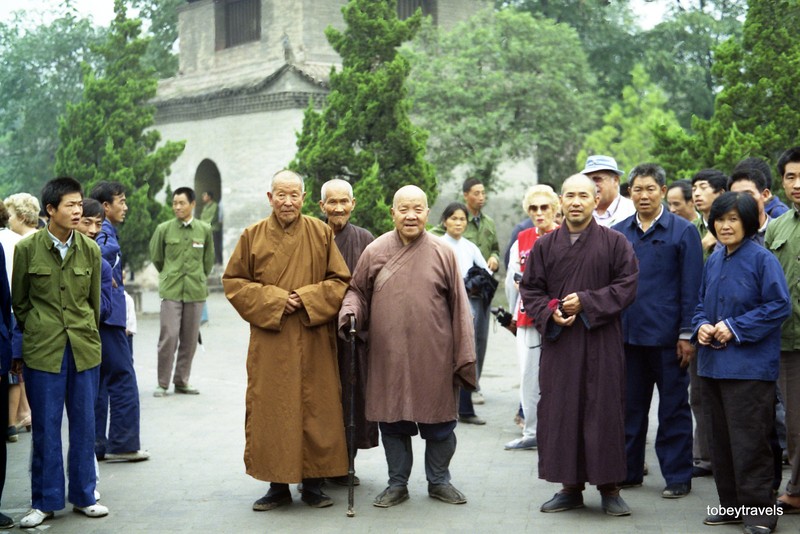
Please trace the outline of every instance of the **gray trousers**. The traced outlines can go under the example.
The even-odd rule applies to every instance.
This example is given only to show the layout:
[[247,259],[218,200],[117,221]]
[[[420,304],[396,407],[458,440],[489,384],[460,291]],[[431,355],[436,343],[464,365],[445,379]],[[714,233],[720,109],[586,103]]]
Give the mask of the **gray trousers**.
[[[192,362],[197,347],[200,323],[204,302],[186,302],[163,299],[161,303],[160,318],[160,335],[158,345],[158,385],[163,388],[168,389],[174,362],[175,368],[173,381],[176,386],[188,386]],[[175,355],[177,349],[177,362],[175,362]]]
[[791,467],[791,475],[786,488],[787,493],[793,496],[800,496],[800,351],[782,351],[780,357],[780,369],[778,383],[785,409],[785,419],[787,452]]
[[[449,484],[451,479],[449,468],[449,464],[456,450],[455,421],[451,423],[429,424],[418,424],[421,435],[426,442],[425,463],[426,478],[430,484],[440,485]],[[389,480],[389,486],[407,486],[413,463],[413,455],[411,437],[417,433],[416,425],[412,422],[402,421],[395,423],[380,423],[381,435],[387,461]]]
[[695,422],[695,426],[693,444],[693,465],[705,469],[712,470],[710,446],[711,439],[709,434],[710,426],[710,422],[705,414],[705,410],[703,402],[703,382],[698,378],[697,371],[697,358],[695,357],[691,362],[689,367],[690,379],[689,399],[691,409]]

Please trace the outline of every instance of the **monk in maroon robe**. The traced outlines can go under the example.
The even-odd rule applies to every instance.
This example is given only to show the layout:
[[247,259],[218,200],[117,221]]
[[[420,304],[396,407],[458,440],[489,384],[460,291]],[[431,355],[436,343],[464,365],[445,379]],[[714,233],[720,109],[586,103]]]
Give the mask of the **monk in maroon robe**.
[[[335,242],[351,273],[355,270],[356,265],[365,248],[375,240],[374,236],[367,230],[350,223],[351,214],[356,204],[351,185],[346,180],[334,179],[323,184],[319,204],[328,224],[334,232]],[[354,407],[355,445],[356,449],[368,449],[378,446],[378,423],[367,421],[365,414],[366,355],[366,330],[362,330],[357,337],[356,346],[356,378],[354,390]],[[346,428],[350,409],[349,400],[346,394],[348,377],[350,372],[351,344],[345,340],[338,339],[337,351],[342,389],[342,403]],[[335,484],[348,485],[348,476],[331,478]],[[356,476],[356,486],[360,483]]]
[[538,406],[538,424],[539,478],[563,484],[562,490],[540,508],[542,512],[557,512],[584,506],[582,492],[586,482],[597,486],[601,493],[603,510],[610,515],[629,515],[631,511],[619,495],[617,483],[626,477],[626,464],[624,422],[625,372],[620,313],[635,300],[638,277],[638,266],[633,249],[622,234],[598,225],[591,216],[598,200],[595,183],[583,174],[567,178],[562,187],[562,206],[566,224],[536,241],[519,289],[525,308],[535,320],[535,325],[542,335],[540,374],[541,397]]
[[369,361],[366,400],[366,415],[369,420],[379,422],[389,473],[389,485],[372,503],[383,508],[398,505],[410,498],[407,486],[413,460],[411,437],[419,433],[426,442],[425,466],[429,496],[451,504],[464,504],[467,498],[450,483],[449,463],[456,449],[457,392],[460,385],[473,392],[477,385],[474,337],[470,305],[453,250],[444,242],[424,231],[429,211],[424,191],[415,186],[404,186],[395,195],[392,210],[395,230],[382,235],[366,248],[359,261],[339,315],[339,330],[349,328],[349,315],[369,331]]

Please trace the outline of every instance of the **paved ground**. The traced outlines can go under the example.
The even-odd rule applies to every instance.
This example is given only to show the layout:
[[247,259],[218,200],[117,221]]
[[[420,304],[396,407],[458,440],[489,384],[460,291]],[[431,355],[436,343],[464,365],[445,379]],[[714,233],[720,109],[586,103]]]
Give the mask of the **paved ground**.
[[[624,518],[606,517],[599,508],[599,495],[592,489],[586,492],[586,509],[556,514],[541,514],[538,509],[558,488],[537,478],[535,451],[504,452],[503,444],[519,435],[513,421],[518,395],[517,365],[512,336],[502,329],[491,333],[483,386],[487,404],[476,408],[489,423],[481,427],[462,425],[457,428],[458,450],[451,466],[454,484],[466,494],[470,502],[460,506],[448,505],[427,497],[421,440],[415,439],[416,462],[410,484],[411,500],[393,509],[379,509],[371,506],[372,498],[384,488],[387,476],[382,448],[359,452],[356,467],[363,484],[356,491],[356,518],[346,518],[347,492],[344,488],[328,488],[336,505],[322,510],[307,508],[296,495],[294,505],[269,512],[253,513],[251,503],[266,492],[267,485],[246,475],[242,461],[246,348],[249,329],[218,292],[209,299],[211,322],[202,331],[206,349],[197,353],[191,382],[201,390],[200,396],[174,396],[156,400],[151,394],[156,384],[157,295],[144,294],[144,311],[139,320],[140,333],[135,340],[135,358],[141,393],[143,447],[152,453],[151,461],[135,464],[101,463],[101,501],[111,509],[109,517],[89,520],[67,508],[39,527],[40,531],[75,534],[108,533],[316,532],[392,532],[409,533],[470,532],[571,532],[592,533],[705,532],[720,534],[740,532],[740,526],[705,527],[701,522],[708,507],[717,503],[713,479],[699,479],[688,498],[667,501],[659,496],[663,486],[651,444],[647,454],[651,472],[642,488],[622,491],[634,514]],[[31,434],[22,433],[18,443],[9,445],[9,470],[1,510],[19,520],[28,509],[30,488],[27,470]],[[779,524],[782,532],[800,531],[800,517],[784,517]]]

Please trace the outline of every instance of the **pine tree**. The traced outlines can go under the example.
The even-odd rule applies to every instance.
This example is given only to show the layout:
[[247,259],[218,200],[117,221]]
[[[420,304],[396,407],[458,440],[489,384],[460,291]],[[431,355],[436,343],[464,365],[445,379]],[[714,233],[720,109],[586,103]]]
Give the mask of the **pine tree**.
[[[762,157],[773,164],[785,149],[797,144],[800,131],[800,112],[796,104],[800,99],[800,43],[792,36],[800,22],[800,4],[795,0],[750,0],[741,42],[730,39],[716,49],[713,73],[722,90],[716,98],[713,116],[708,120],[694,119],[693,124],[694,136],[679,130],[657,132],[657,153],[668,165],[683,166],[683,173],[687,175],[703,167],[715,167],[729,172],[737,162],[749,156]],[[773,190],[780,188],[780,180],[773,180]]]
[[396,190],[407,184],[417,185],[427,193],[431,205],[437,196],[437,184],[433,168],[424,158],[427,133],[411,124],[408,116],[410,108],[405,84],[410,68],[407,60],[398,53],[398,47],[413,37],[421,22],[421,12],[404,21],[397,19],[396,0],[352,0],[342,9],[347,28],[342,32],[328,27],[326,37],[342,60],[342,70],[331,69],[330,90],[322,111],[316,111],[312,105],[306,110],[302,132],[298,136],[298,152],[290,167],[306,176],[307,208],[317,203],[321,184],[336,176],[349,181],[357,192],[364,189],[357,184],[372,176],[370,194],[381,202],[359,202],[355,215],[361,225],[377,233],[387,227],[389,205]]
[[184,142],[167,142],[157,148],[162,136],[153,128],[155,108],[147,103],[156,95],[157,81],[153,70],[143,67],[141,60],[149,41],[140,38],[141,21],[127,18],[124,0],[115,0],[115,18],[111,25],[106,42],[97,48],[104,61],[104,68],[96,70],[84,65],[84,92],[80,102],[67,106],[67,112],[59,121],[60,148],[57,153],[54,171],[58,175],[68,175],[80,180],[87,192],[100,180],[121,182],[127,190],[128,216],[119,230],[121,243],[126,261],[133,270],[140,268],[148,257],[148,241],[155,227],[164,217],[163,205],[153,198],[163,187],[171,165],[184,149]]

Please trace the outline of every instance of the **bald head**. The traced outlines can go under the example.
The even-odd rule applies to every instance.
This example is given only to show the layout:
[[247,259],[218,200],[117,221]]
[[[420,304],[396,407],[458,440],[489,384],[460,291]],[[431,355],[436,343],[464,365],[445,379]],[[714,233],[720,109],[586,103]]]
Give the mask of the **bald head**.
[[323,184],[321,188],[321,200],[324,202],[327,198],[329,194],[337,193],[338,194],[346,194],[349,198],[353,199],[353,189],[351,184],[344,180],[336,178],[328,181]]
[[427,197],[424,191],[418,187],[413,185],[406,185],[397,190],[393,198],[393,208],[397,207],[399,202],[403,200],[411,200],[416,201],[421,199],[423,202],[425,207],[427,208]]
[[595,182],[591,178],[584,174],[576,174],[565,179],[562,185],[561,190],[562,196],[567,188],[573,188],[577,187],[581,188],[585,188],[595,194],[597,190]]
[[401,188],[395,193],[391,213],[397,233],[405,246],[416,239],[425,232],[429,210],[425,193],[418,186],[408,185]]
[[575,233],[580,232],[590,224],[593,218],[593,211],[597,206],[599,195],[595,182],[587,176],[582,174],[578,174],[569,177],[563,182],[561,190],[561,203],[566,223],[570,232]]
[[300,175],[293,171],[285,169],[274,174],[271,180],[270,187],[270,191],[274,191],[276,183],[291,184],[299,183],[302,191],[304,194],[304,180]]

